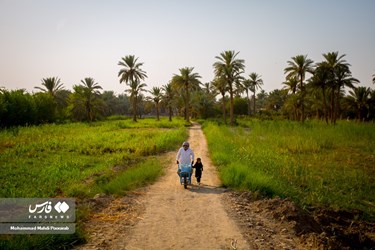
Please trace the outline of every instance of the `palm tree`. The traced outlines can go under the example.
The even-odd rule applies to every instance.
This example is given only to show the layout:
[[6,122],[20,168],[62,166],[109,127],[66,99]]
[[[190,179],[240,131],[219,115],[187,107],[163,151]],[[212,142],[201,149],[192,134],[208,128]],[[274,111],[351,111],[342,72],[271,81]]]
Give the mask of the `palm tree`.
[[349,92],[349,97],[352,101],[354,104],[357,111],[357,117],[360,122],[363,118],[363,117],[365,110],[369,108],[369,103],[368,103],[371,92],[371,90],[370,88],[362,87],[356,87],[358,88],[354,88],[350,91]]
[[137,80],[127,84],[129,88],[130,89],[126,89],[125,91],[130,94],[130,98],[132,103],[133,119],[134,122],[137,122],[137,118],[138,102],[140,101],[139,96],[142,93],[140,92],[146,91],[145,88],[147,86],[145,83],[141,83]]
[[370,90],[369,103],[369,112],[368,114],[369,118],[375,118],[375,90],[370,89],[372,90]]
[[229,89],[230,99],[230,125],[233,126],[235,122],[234,121],[234,103],[233,99],[234,89],[233,84],[240,81],[242,79],[241,75],[244,71],[245,66],[244,64],[244,60],[240,59],[235,59],[239,52],[231,51],[225,51],[220,54],[220,56],[214,57],[219,60],[213,64],[214,70],[216,77],[223,77]]
[[252,83],[251,83],[250,79],[244,79],[242,83],[242,87],[243,87],[246,94],[246,96],[248,104],[248,115],[252,114],[251,113],[251,101],[249,96],[249,92],[250,92],[252,87]]
[[45,93],[46,93],[51,96],[53,100],[56,105],[55,105],[54,109],[50,109],[56,114],[54,115],[59,115],[63,112],[58,112],[63,109],[65,100],[61,94],[65,91],[63,85],[58,77],[50,77],[48,78],[43,78],[41,83],[44,87],[44,88],[36,86],[35,88],[40,90]]
[[263,85],[263,79],[262,81],[261,76],[254,72],[249,75],[250,79],[249,78],[251,85],[251,89],[253,93],[254,109],[254,115],[256,112],[256,106],[255,104],[256,100],[255,95],[256,89],[261,88],[260,86]]
[[292,77],[296,77],[299,81],[299,86],[301,93],[301,120],[303,123],[305,118],[304,109],[304,104],[305,88],[304,83],[306,75],[306,73],[313,73],[313,61],[307,58],[307,55],[303,56],[304,55],[298,55],[294,57],[292,57],[292,61],[288,61],[289,67],[284,68],[284,73],[287,74],[286,78],[288,79]]
[[286,98],[282,108],[287,113],[288,117],[288,118],[292,118],[294,120],[301,119],[298,117],[301,117],[301,104],[299,92],[294,94],[288,95]]
[[298,86],[299,81],[298,81],[297,77],[291,77],[287,79],[286,80],[286,81],[282,83],[282,84],[286,85],[282,88],[288,92],[286,93],[290,93],[295,94],[297,92]]
[[344,54],[339,56],[338,52],[330,52],[323,55],[325,59],[325,66],[331,75],[330,79],[329,84],[331,91],[331,122],[335,123],[337,114],[340,109],[340,96],[342,91],[341,87],[342,88],[346,86],[352,88],[354,87],[353,84],[359,82],[358,80],[352,77],[351,72],[349,68],[350,64],[347,63],[345,59],[343,59],[346,55]]
[[190,103],[190,93],[189,89],[195,89],[199,88],[200,81],[197,79],[202,77],[197,73],[193,73],[191,72],[195,69],[192,67],[186,67],[184,68],[179,69],[180,73],[179,75],[174,75],[172,79],[172,81],[175,85],[179,86],[183,86],[185,90],[186,99],[185,100],[185,119],[188,123],[189,121],[189,117],[190,117],[189,113]]
[[[143,86],[142,89],[137,95],[137,99],[136,104],[137,104],[136,108],[138,117],[140,119],[142,118],[142,114],[146,113],[145,112],[145,102],[147,101],[147,97],[140,92],[146,91],[146,89],[143,89]],[[145,83],[144,85],[146,86]]]
[[211,114],[213,114],[215,99],[215,98],[212,92],[208,93],[207,90],[209,89],[204,89],[203,91],[199,90],[192,92],[192,100],[191,109],[192,117],[199,117],[204,119],[208,118]]
[[[316,119],[321,119],[322,115],[321,116],[322,112],[324,117],[326,113],[324,107],[323,95],[321,90],[318,86],[314,85],[314,83],[312,79],[313,77],[314,79],[315,73],[314,76],[310,78],[306,85],[307,94],[305,102],[307,103],[310,110],[309,110],[311,115],[314,111],[315,113]],[[328,125],[328,118],[327,116],[326,122]]]
[[331,95],[330,99],[331,103],[331,122],[335,124],[336,116],[335,94],[337,90],[339,95],[340,93],[336,77],[336,73],[338,68],[341,68],[341,72],[345,69],[349,69],[349,65],[344,58],[346,54],[344,54],[340,56],[339,57],[338,52],[330,52],[328,53],[322,54],[325,59],[324,65],[325,69],[329,71],[330,73],[330,79],[328,83],[329,86],[331,91]]
[[93,120],[93,108],[94,110],[93,100],[99,93],[100,95],[99,89],[102,89],[102,87],[96,83],[95,84],[95,80],[92,78],[86,78],[83,80],[81,80],[82,85],[79,86],[82,87],[83,93],[82,92],[84,99],[85,97],[85,107],[87,115],[88,120],[91,121]]
[[237,78],[234,83],[234,88],[233,92],[234,98],[241,98],[242,93],[245,91],[243,85],[244,84],[242,84],[245,79],[245,78],[241,76]]
[[293,119],[297,120],[299,112],[298,112],[300,105],[300,96],[297,91],[299,89],[298,87],[299,81],[296,76],[294,76],[289,78],[284,82],[283,83],[285,86],[284,85],[283,89],[286,93],[286,94],[290,93],[291,95],[287,98],[288,100],[288,105],[289,109],[293,111]]
[[322,62],[317,64],[317,67],[312,78],[311,79],[311,83],[313,88],[321,89],[322,91],[323,111],[325,120],[328,125],[327,99],[326,101],[326,91],[329,85],[329,82],[331,77],[329,69],[327,62]]
[[154,101],[156,109],[157,121],[161,120],[159,118],[159,104],[163,96],[162,91],[163,90],[159,87],[153,87],[151,91],[148,92],[152,95],[153,95],[152,100]]
[[372,81],[374,85],[375,83],[375,74],[371,75],[373,76]]
[[125,67],[121,69],[118,74],[118,77],[120,77],[120,83],[125,82],[131,89],[126,91],[131,93],[131,97],[133,109],[133,121],[137,121],[137,97],[140,92],[144,90],[143,88],[147,85],[139,81],[144,80],[147,76],[146,72],[141,69],[141,66],[143,66],[143,63],[137,63],[138,58],[133,55],[129,55],[122,58],[117,65]]
[[50,77],[48,78],[43,78],[41,83],[44,87],[44,88],[36,86],[35,88],[48,93],[55,99],[56,99],[56,95],[58,91],[63,90],[63,88],[64,88],[62,83],[60,83],[60,79],[57,77]]
[[335,105],[336,107],[336,113],[335,112],[333,121],[335,124],[337,116],[338,115],[335,115],[340,113],[340,97],[343,91],[344,86],[345,87],[354,88],[354,83],[359,83],[359,79],[358,81],[357,79],[352,77],[351,72],[348,66],[342,65],[344,66],[340,66],[335,69],[335,84],[336,90],[334,91],[336,95],[335,99],[336,99],[337,104]]
[[168,85],[164,85],[163,84],[162,89],[164,92],[165,93],[162,98],[163,98],[164,102],[166,105],[168,109],[169,119],[169,121],[172,121],[172,103],[174,98],[175,92],[173,88],[171,83],[166,84]]
[[223,77],[216,77],[212,82],[212,84],[213,88],[219,92],[222,96],[222,110],[224,123],[227,124],[226,117],[226,109],[225,94],[228,90],[228,89],[225,78]]
[[206,92],[204,93],[208,95],[211,94],[212,90],[212,86],[210,82],[207,82],[203,84],[203,91]]
[[[279,89],[275,89],[269,93],[265,99],[265,109],[269,111],[276,111],[276,112],[280,111],[284,104],[286,99],[286,95],[285,91]],[[259,93],[258,95],[258,100],[259,98]]]

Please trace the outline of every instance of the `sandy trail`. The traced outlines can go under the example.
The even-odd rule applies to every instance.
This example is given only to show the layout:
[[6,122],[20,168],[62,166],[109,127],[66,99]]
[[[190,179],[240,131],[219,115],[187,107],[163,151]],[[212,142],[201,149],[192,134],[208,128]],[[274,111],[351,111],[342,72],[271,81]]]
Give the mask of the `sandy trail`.
[[174,152],[169,154],[170,162],[166,175],[153,185],[150,188],[146,195],[146,209],[142,219],[135,227],[124,248],[129,250],[140,249],[231,249],[231,245],[232,241],[236,240],[238,249],[246,249],[246,243],[242,236],[240,231],[235,224],[228,216],[222,203],[221,196],[225,190],[219,188],[220,184],[216,171],[209,157],[206,140],[199,125],[194,125],[190,130],[189,143],[194,152],[196,157],[201,157],[204,168],[200,187],[193,178],[193,185],[186,190],[180,185],[178,177],[176,173],[177,169]]
[[201,185],[197,185],[195,177],[187,190],[180,183],[177,173],[177,165],[175,159],[177,151],[165,154],[165,161],[167,165],[166,174],[155,183],[145,188],[140,189],[123,197],[115,199],[106,196],[93,198],[94,209],[98,211],[86,222],[84,227],[89,236],[88,242],[84,245],[76,247],[76,249],[124,249],[128,250],[149,249],[250,249],[240,230],[234,221],[227,214],[223,197],[225,189],[221,188],[217,172],[210,159],[208,151],[206,139],[199,124],[196,124],[189,129],[189,143],[195,154],[195,158],[200,157],[204,166],[201,182]]

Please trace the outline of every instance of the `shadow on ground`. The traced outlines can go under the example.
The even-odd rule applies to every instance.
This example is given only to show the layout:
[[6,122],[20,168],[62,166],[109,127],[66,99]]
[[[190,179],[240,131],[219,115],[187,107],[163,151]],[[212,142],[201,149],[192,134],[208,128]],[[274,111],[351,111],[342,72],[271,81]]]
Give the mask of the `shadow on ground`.
[[226,191],[226,189],[221,187],[214,186],[202,184],[201,185],[193,184],[189,186],[188,190],[192,192],[206,194],[220,194]]

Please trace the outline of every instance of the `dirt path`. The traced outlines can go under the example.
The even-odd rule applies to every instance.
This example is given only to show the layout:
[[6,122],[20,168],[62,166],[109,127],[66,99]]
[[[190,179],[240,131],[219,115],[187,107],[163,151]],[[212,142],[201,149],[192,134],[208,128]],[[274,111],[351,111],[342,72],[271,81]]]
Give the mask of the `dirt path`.
[[248,192],[233,192],[220,187],[220,183],[217,172],[210,159],[206,140],[199,125],[194,125],[190,130],[189,142],[197,157],[202,158],[204,169],[200,186],[196,185],[195,177],[192,185],[186,191],[180,184],[176,173],[177,167],[175,160],[176,152],[167,153],[163,160],[167,166],[165,175],[152,185],[127,194],[123,197],[115,199],[107,196],[98,196],[89,201],[94,213],[83,225],[89,237],[88,242],[84,245],[78,246],[77,249],[124,249],[128,250],[149,249],[282,249],[372,249],[375,241],[375,224],[354,222],[355,215],[344,215],[339,212],[324,212],[313,215],[299,208],[289,200],[277,198],[265,199],[256,194]]
[[221,188],[217,173],[208,155],[207,143],[199,125],[194,125],[190,130],[189,142],[197,157],[202,158],[204,169],[200,187],[196,183],[195,177],[192,184],[186,191],[180,183],[176,173],[177,167],[175,160],[176,152],[168,153],[166,161],[169,165],[164,176],[159,181],[143,190],[120,199],[112,199],[108,197],[96,197],[93,201],[95,206],[102,210],[95,214],[85,226],[85,230],[90,234],[89,242],[77,249],[126,249],[130,250],[139,249],[232,249],[236,247],[240,249],[248,249],[247,244],[235,222],[228,216],[222,198],[225,190]]
[[166,176],[151,187],[147,194],[146,210],[141,221],[137,225],[134,229],[131,236],[126,245],[125,249],[133,250],[134,249],[230,249],[232,240],[237,240],[237,246],[241,249],[245,249],[246,243],[239,230],[234,223],[228,216],[222,203],[221,196],[224,190],[219,188],[220,182],[208,155],[206,140],[199,126],[195,125],[190,130],[189,142],[197,157],[201,157],[204,167],[201,186],[196,185],[196,179],[192,180],[194,185],[185,190],[179,183],[178,177],[176,173],[177,169],[175,162],[175,154],[170,154],[170,164]]

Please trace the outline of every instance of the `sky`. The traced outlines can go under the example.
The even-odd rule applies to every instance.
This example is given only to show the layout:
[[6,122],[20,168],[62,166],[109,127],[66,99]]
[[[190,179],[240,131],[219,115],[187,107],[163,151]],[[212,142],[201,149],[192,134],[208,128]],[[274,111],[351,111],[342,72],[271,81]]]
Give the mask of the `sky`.
[[34,86],[42,87],[42,78],[59,77],[65,88],[72,91],[72,85],[78,85],[85,77],[92,77],[105,90],[121,94],[127,89],[125,83],[120,84],[118,74],[121,67],[117,63],[127,55],[135,55],[143,64],[142,68],[148,75],[144,82],[149,89],[167,84],[180,68],[194,67],[194,71],[200,75],[203,83],[209,82],[214,79],[213,64],[220,53],[227,50],[239,52],[236,58],[245,60],[245,77],[254,72],[260,75],[264,83],[262,87],[266,92],[282,88],[285,77],[284,70],[293,56],[305,55],[316,63],[325,60],[321,54],[338,51],[351,66],[352,75],[360,81],[359,85],[375,89],[372,78],[375,73],[375,0],[195,0],[63,0],[0,0],[0,86],[9,90],[24,89],[31,93],[39,91]]

